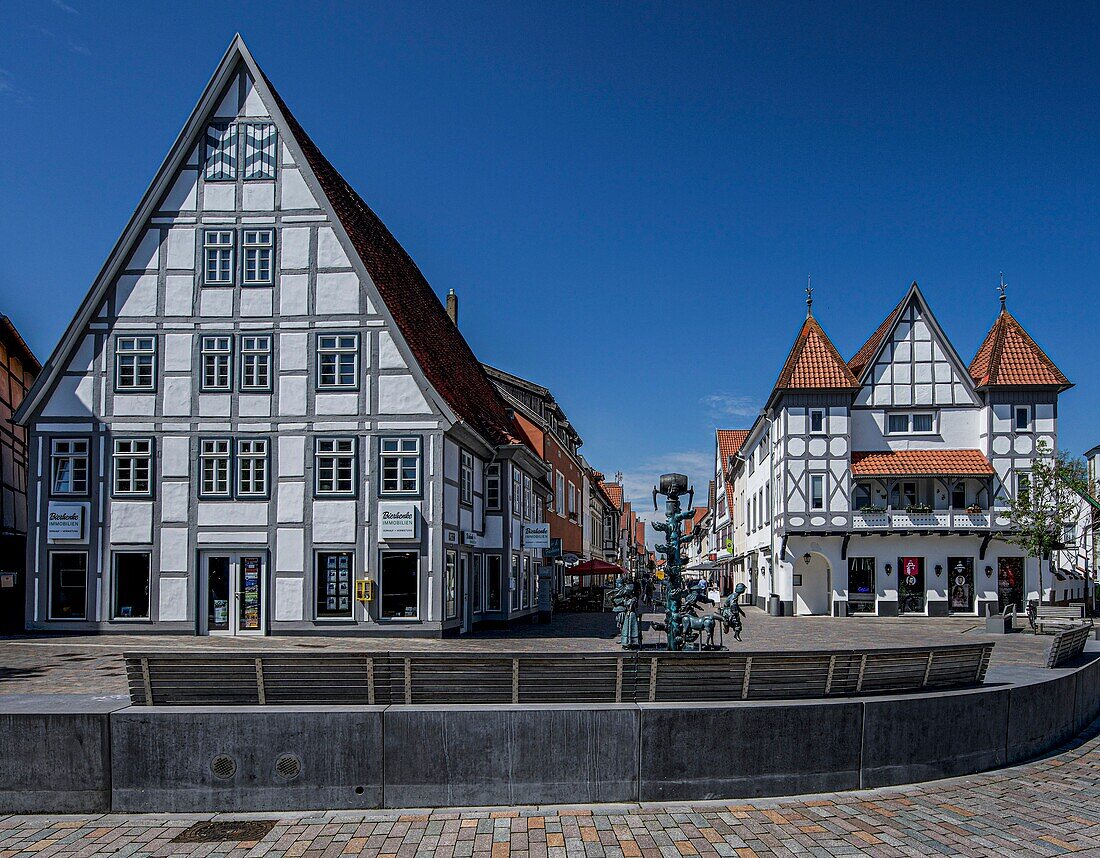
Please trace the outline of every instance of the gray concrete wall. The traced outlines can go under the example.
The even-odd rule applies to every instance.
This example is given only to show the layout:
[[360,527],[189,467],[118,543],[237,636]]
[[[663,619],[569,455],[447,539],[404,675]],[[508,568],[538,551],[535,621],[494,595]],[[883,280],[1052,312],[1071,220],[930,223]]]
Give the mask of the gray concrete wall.
[[[1090,643],[1090,652],[1073,667],[1055,670],[1020,667],[991,668],[985,688],[928,695],[905,695],[809,701],[682,704],[319,707],[315,706],[129,707],[123,699],[72,695],[0,696],[0,733],[6,741],[0,759],[0,813],[134,811],[254,811],[460,805],[499,805],[715,799],[825,792],[907,783],[975,773],[1037,756],[1069,740],[1100,714],[1100,648]],[[275,768],[284,755],[294,755],[301,769],[289,777]],[[221,754],[233,760],[233,772],[217,777],[212,760]]]
[[[382,804],[382,707],[263,706],[197,707],[131,707],[113,714],[111,722],[111,766],[113,810],[125,812],[160,811],[176,812],[375,808]],[[275,769],[280,758],[290,754],[300,762],[300,774],[289,779]],[[235,762],[235,772],[226,778],[216,776],[212,760],[222,754]]]
[[79,813],[109,811],[111,806],[109,713],[128,705],[128,698],[113,696],[69,695],[4,695],[0,696],[0,798],[0,813]]
[[498,805],[636,801],[638,790],[639,713],[636,705],[522,704],[501,706],[392,706],[385,712],[385,804],[389,807]]

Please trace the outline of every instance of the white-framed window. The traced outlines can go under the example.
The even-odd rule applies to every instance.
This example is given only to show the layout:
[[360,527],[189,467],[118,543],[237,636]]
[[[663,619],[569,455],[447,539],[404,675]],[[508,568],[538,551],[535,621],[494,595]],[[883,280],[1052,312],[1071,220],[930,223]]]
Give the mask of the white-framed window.
[[523,515],[525,520],[532,521],[535,513],[533,499],[533,483],[532,479],[528,474],[523,474]]
[[385,495],[407,495],[420,494],[421,455],[421,443],[419,437],[385,437],[380,440],[381,476],[381,493]]
[[259,335],[247,334],[240,337],[240,361],[241,365],[240,388],[242,392],[266,392],[271,390],[272,382],[272,336],[267,334]]
[[934,412],[893,412],[887,414],[887,434],[934,434],[936,430],[936,416]]
[[486,587],[485,604],[485,610],[492,612],[501,611],[501,597],[503,585],[502,574],[502,557],[497,554],[486,555],[485,562]]
[[242,238],[243,270],[243,285],[271,285],[273,281],[273,255],[274,233],[273,229],[244,229]]
[[542,523],[545,521],[544,512],[544,503],[543,499],[540,495],[536,495],[535,500],[535,512],[534,523]]
[[268,439],[237,439],[236,446],[237,497],[266,497],[268,493]]
[[916,481],[903,481],[896,484],[892,490],[891,495],[891,507],[898,509],[902,509],[918,505],[918,489]]
[[354,552],[350,551],[318,551],[315,556],[315,609],[317,619],[351,619],[353,615],[353,596],[355,575]]
[[486,508],[489,510],[499,510],[501,505],[500,463],[494,463],[487,466],[485,472],[485,486]]
[[465,504],[472,504],[473,498],[473,458],[471,454],[464,450],[460,450],[460,494],[461,502]]
[[113,454],[113,494],[117,496],[150,496],[152,492],[152,440],[147,438],[133,438],[131,439],[115,439]]
[[359,334],[334,334],[332,335],[318,335],[317,340],[317,386],[322,389],[353,389],[358,387],[359,344]]
[[823,474],[811,474],[809,477],[809,505],[811,510],[823,510],[825,507],[825,478]]
[[227,286],[233,285],[234,257],[234,230],[204,230],[204,283],[208,285]]
[[355,494],[356,484],[356,438],[344,437],[342,438],[317,438],[315,442],[315,494],[319,496],[351,496]]
[[530,557],[525,554],[522,559],[521,596],[521,607],[526,608],[530,606]]
[[510,601],[511,609],[514,611],[519,609],[520,603],[520,557],[518,553],[513,553],[511,560],[511,570],[509,586],[511,596]]
[[556,512],[559,517],[565,517],[565,480],[564,475],[560,472],[556,472]]
[[243,125],[243,179],[248,180],[275,179],[277,143],[277,132],[273,123],[248,123]]
[[51,443],[51,494],[58,496],[84,496],[88,495],[89,479],[89,439],[54,439]]
[[445,610],[445,618],[450,619],[457,617],[457,553],[453,550],[447,550],[445,559],[444,582]]
[[1014,429],[1018,432],[1030,432],[1032,428],[1031,417],[1031,409],[1027,406],[1014,406]]
[[88,563],[88,554],[84,551],[54,551],[49,554],[50,577],[49,584],[49,619],[54,620],[85,620],[87,615]]
[[809,412],[810,434],[822,434],[826,432],[825,423],[825,410],[820,408],[812,408]]
[[200,349],[202,369],[201,376],[201,391],[229,391],[231,388],[232,336],[202,336],[200,343]]
[[576,489],[575,485],[570,481],[568,484],[567,500],[568,504],[568,514],[572,517],[576,516],[577,512]]
[[1030,471],[1016,471],[1016,499],[1021,502],[1028,502],[1030,493]]
[[149,619],[150,551],[125,552],[114,552],[112,559],[113,566],[112,585],[112,618],[116,620],[141,619]]
[[237,129],[235,124],[218,123],[207,126],[205,153],[205,180],[210,181],[230,181],[236,179],[237,152]]
[[200,496],[213,498],[217,497],[226,498],[231,496],[230,470],[231,466],[231,441],[224,439],[202,439],[200,446]]
[[511,504],[513,514],[518,517],[522,517],[523,512],[522,479],[522,475],[518,468],[512,465],[512,493]]
[[156,368],[156,338],[152,336],[117,336],[115,342],[115,390],[121,392],[150,392],[155,390]]

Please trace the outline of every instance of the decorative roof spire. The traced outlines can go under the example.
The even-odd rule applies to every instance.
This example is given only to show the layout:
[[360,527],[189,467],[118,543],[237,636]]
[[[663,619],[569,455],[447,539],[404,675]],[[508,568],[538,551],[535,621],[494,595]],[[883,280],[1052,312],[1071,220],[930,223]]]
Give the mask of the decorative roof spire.
[[811,278],[809,274],[807,276],[806,298],[807,310],[807,318],[812,317],[812,307],[813,299],[812,297],[813,289],[811,285]]
[[1001,309],[1003,313],[1006,309],[1006,291],[1007,285],[1004,279],[1003,271],[1000,274],[999,294]]

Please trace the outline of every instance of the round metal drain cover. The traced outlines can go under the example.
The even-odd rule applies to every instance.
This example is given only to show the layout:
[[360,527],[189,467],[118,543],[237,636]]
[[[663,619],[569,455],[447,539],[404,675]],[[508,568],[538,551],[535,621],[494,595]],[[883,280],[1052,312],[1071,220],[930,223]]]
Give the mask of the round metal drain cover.
[[235,760],[231,757],[226,755],[219,755],[213,758],[210,765],[212,773],[219,779],[229,779],[235,774],[237,767]]
[[275,766],[275,770],[278,775],[285,780],[292,780],[296,778],[301,774],[302,766],[300,759],[296,756],[292,754],[283,754],[277,760]]

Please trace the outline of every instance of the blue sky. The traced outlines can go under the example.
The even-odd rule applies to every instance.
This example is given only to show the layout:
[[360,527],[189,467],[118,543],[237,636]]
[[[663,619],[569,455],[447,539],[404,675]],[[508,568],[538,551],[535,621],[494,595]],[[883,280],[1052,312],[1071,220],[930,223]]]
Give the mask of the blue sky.
[[328,4],[264,3],[139,4],[8,0],[0,29],[0,230],[0,304],[43,358],[51,350],[237,29],[326,155],[381,215],[441,295],[453,286],[461,297],[461,327],[481,359],[551,387],[581,433],[589,460],[610,475],[623,470],[636,497],[666,469],[686,470],[705,493],[715,426],[747,426],[769,392],[802,318],[806,275],[813,275],[816,315],[847,358],[916,279],[964,360],[968,362],[996,315],[998,272],[1006,272],[1010,308],[1077,386],[1061,399],[1061,444],[1078,453],[1100,441],[1092,342],[1098,307],[1097,133],[1100,96],[1095,60],[1100,7],[1083,4],[737,4],[385,3]]

